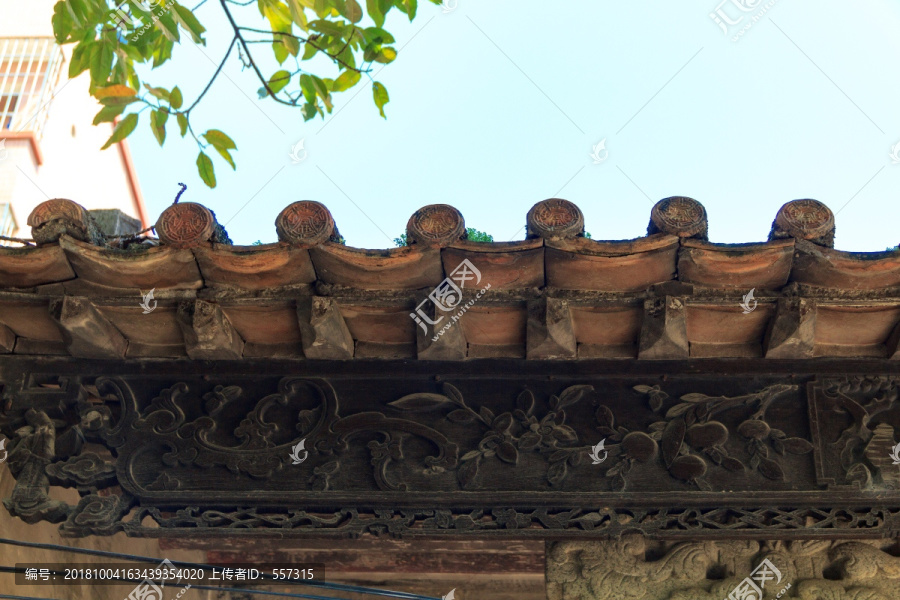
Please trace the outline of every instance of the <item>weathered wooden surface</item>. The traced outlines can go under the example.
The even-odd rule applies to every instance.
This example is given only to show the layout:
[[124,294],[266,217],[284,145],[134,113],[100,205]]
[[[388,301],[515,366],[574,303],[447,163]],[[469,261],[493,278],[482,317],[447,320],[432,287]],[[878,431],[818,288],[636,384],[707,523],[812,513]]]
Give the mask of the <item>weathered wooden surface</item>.
[[[368,533],[396,537],[431,535],[522,538],[609,537],[635,530],[660,538],[694,539],[795,538],[882,538],[900,532],[900,469],[888,456],[900,436],[900,362],[892,360],[525,361],[505,360],[467,362],[373,361],[252,361],[234,362],[37,360],[6,356],[0,363],[4,407],[0,431],[11,439],[9,465],[23,487],[11,499],[11,509],[34,519],[62,520],[65,535],[126,533],[147,536],[188,535],[353,537]],[[52,484],[81,488],[85,494],[78,506],[54,504],[45,493],[47,477]],[[121,495],[100,493],[113,482],[121,486]],[[292,451],[302,440],[309,455]]]

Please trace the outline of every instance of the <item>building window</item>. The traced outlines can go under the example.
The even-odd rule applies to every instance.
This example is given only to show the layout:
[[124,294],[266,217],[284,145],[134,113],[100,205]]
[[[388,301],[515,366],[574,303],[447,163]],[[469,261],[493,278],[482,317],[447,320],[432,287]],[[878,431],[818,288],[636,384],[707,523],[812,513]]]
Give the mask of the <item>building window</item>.
[[60,48],[51,37],[32,37],[28,38],[0,37],[0,130],[21,131],[33,132],[39,140],[48,115],[50,102],[59,79],[64,58]]

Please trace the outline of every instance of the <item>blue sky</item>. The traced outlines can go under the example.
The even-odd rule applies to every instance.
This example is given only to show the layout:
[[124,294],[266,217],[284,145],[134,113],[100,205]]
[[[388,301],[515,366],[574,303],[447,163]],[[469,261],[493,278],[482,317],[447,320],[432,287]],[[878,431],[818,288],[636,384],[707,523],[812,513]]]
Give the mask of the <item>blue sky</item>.
[[[690,196],[705,204],[710,220],[710,241],[723,243],[764,241],[779,206],[792,199],[815,197],[837,213],[837,249],[874,252],[898,244],[900,166],[889,155],[900,139],[900,77],[896,77],[900,43],[900,3],[879,0],[851,5],[836,1],[742,0],[750,12],[739,11],[740,0],[691,0],[687,2],[578,0],[553,6],[533,0],[459,0],[452,12],[422,1],[413,23],[395,10],[385,27],[397,37],[398,58],[391,65],[372,65],[391,96],[386,120],[379,118],[368,81],[336,96],[333,114],[304,123],[299,111],[257,98],[258,81],[233,55],[193,120],[195,129],[222,128],[237,142],[237,172],[214,155],[219,186],[210,191],[195,174],[196,144],[179,138],[173,121],[165,147],[160,148],[144,122],[130,140],[150,215],[158,215],[173,199],[182,180],[190,187],[183,198],[211,207],[237,244],[276,241],[274,219],[292,201],[312,198],[328,206],[349,246],[389,248],[415,210],[431,203],[448,203],[462,211],[468,225],[493,234],[496,241],[523,239],[525,214],[533,204],[548,197],[564,197],[580,206],[593,239],[627,239],[644,235],[653,202],[672,195]],[[206,83],[232,37],[217,2],[207,2],[197,13],[208,29],[207,47],[177,46],[174,63],[141,76],[152,85],[181,85],[187,106]],[[709,15],[718,8],[732,21],[745,17],[725,34]],[[266,46],[255,46],[267,76],[278,68]],[[239,12],[245,25],[265,26],[253,5]],[[603,139],[609,155],[597,165],[591,157],[592,147]],[[295,165],[288,154],[300,139],[308,155]],[[317,75],[334,77],[339,72],[329,63],[315,63]],[[731,40],[748,22],[753,24],[736,42]]]

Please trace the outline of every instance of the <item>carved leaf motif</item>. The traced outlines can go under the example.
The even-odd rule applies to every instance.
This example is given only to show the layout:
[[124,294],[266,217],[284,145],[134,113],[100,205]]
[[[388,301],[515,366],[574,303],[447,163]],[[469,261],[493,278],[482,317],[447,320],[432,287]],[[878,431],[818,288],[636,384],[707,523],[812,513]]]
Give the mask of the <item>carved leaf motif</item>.
[[387,404],[404,411],[423,411],[432,410],[453,402],[446,396],[440,394],[424,393],[415,393],[403,397]]
[[664,462],[667,468],[671,466],[673,460],[677,457],[683,442],[686,430],[686,424],[684,419],[676,419],[668,424],[664,430],[661,442],[661,451]]
[[658,412],[662,408],[663,404],[663,400],[660,396],[656,395],[651,395],[649,399],[649,403],[651,408],[654,412]]
[[626,487],[626,479],[621,473],[617,473],[612,479],[612,487],[614,491],[624,491]]
[[520,450],[529,451],[533,449],[539,445],[542,438],[538,433],[528,431],[519,438],[518,445]]
[[560,395],[558,404],[554,409],[559,410],[576,403],[583,397],[585,393],[593,391],[594,387],[590,385],[576,385],[565,389]]
[[666,418],[669,419],[675,418],[681,416],[694,406],[689,403],[681,403],[677,404],[669,409],[666,414]]
[[473,459],[477,457],[481,454],[481,452],[477,450],[473,450],[464,454],[461,458],[461,462],[468,461]]
[[566,477],[567,473],[566,461],[559,461],[550,465],[547,476],[551,485],[558,485]]
[[474,421],[475,417],[470,411],[463,409],[456,409],[449,413],[447,417],[451,422],[458,423],[470,423]]
[[513,422],[512,414],[508,413],[503,413],[495,418],[491,424],[492,428],[498,431],[507,431],[511,426]]
[[449,398],[451,402],[461,407],[465,407],[465,403],[462,395],[460,391],[454,386],[448,382],[444,382],[442,386],[442,390],[444,394]]
[[595,412],[595,417],[599,425],[602,427],[612,428],[614,425],[614,416],[611,410],[606,405],[600,405]]
[[758,471],[765,477],[772,480],[784,480],[784,472],[780,465],[774,461],[764,457],[759,457]]
[[480,414],[483,420],[488,424],[492,423],[495,417],[492,411],[486,407],[482,406],[480,409]]
[[793,454],[805,454],[810,452],[814,449],[811,443],[801,438],[786,438],[783,442],[786,451]]
[[685,402],[692,403],[700,403],[708,400],[710,397],[704,394],[698,393],[690,393],[681,396],[680,399]]
[[518,452],[515,447],[511,442],[502,442],[497,448],[497,456],[503,461],[510,464],[517,464],[518,460]]
[[463,489],[471,487],[475,482],[477,476],[481,458],[477,458],[474,460],[469,460],[463,463],[463,464],[458,470],[458,479]]
[[563,442],[575,442],[578,438],[576,432],[571,427],[564,425],[558,425],[553,428],[552,433],[553,437]]

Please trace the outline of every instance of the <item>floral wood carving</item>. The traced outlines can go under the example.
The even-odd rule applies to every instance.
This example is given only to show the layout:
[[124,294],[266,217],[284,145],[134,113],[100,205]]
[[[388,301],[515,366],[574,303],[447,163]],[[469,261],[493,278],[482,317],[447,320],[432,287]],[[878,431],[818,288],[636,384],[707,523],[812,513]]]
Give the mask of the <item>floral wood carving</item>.
[[[650,433],[632,432],[622,435],[627,429],[613,430],[613,414],[604,406],[599,407],[596,414],[602,432],[610,435],[612,440],[621,442],[622,461],[607,473],[607,477],[616,477],[616,489],[626,489],[626,477],[635,461],[648,462],[656,458],[658,442],[660,460],[672,477],[692,483],[705,490],[713,489],[704,478],[711,463],[732,472],[755,471],[769,480],[785,481],[786,474],[776,455],[811,453],[814,446],[804,438],[788,436],[783,430],[774,428],[767,422],[766,413],[773,402],[797,391],[797,385],[774,384],[753,393],[730,397],[691,393],[682,395],[677,403],[669,406],[662,419],[649,425]],[[646,396],[653,411],[661,412],[669,397],[659,386],[638,385],[633,388]],[[732,430],[726,424],[714,418],[724,413],[739,410],[747,416]],[[743,449],[741,458],[728,453],[727,444],[736,437]]]
[[576,404],[594,387],[587,385],[578,385],[565,388],[558,397],[553,394],[549,400],[550,411],[538,419],[535,415],[535,399],[532,391],[526,390],[519,394],[514,410],[495,415],[488,407],[482,406],[475,410],[467,404],[461,392],[453,385],[445,382],[442,387],[443,394],[411,394],[389,404],[398,409],[412,412],[443,407],[455,408],[445,416],[451,422],[461,424],[476,424],[485,430],[476,448],[463,454],[457,477],[462,489],[470,489],[476,486],[482,461],[494,459],[513,466],[518,465],[520,453],[535,452],[547,458],[548,466],[546,478],[551,485],[559,484],[566,478],[569,465],[573,467],[583,464],[588,448],[573,446],[579,442],[576,431],[566,424],[566,408]]

